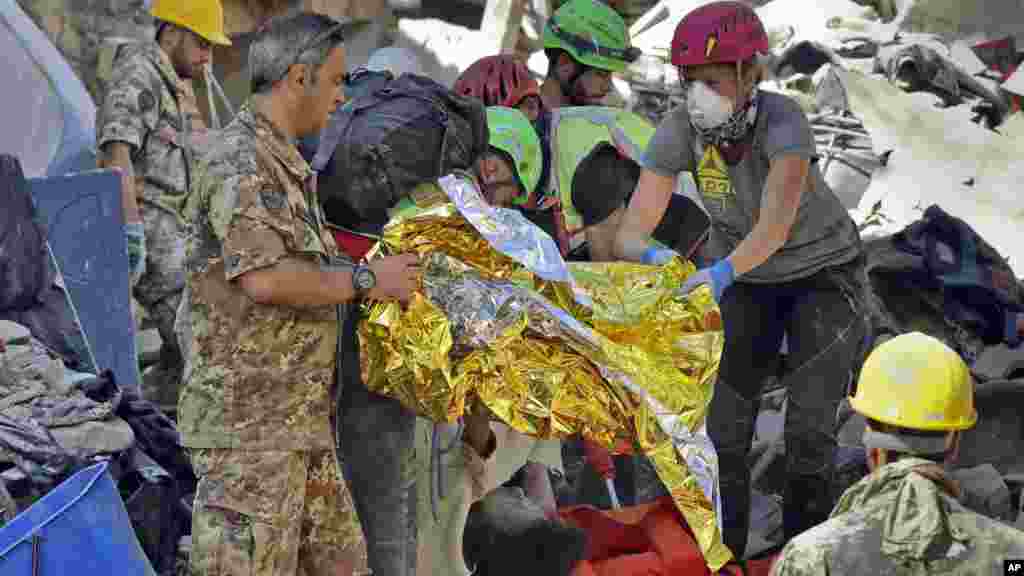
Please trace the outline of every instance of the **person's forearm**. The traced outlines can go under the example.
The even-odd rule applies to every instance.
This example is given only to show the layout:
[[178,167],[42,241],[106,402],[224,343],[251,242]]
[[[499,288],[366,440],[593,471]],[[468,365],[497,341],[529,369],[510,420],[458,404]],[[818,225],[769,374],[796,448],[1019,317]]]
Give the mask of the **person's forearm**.
[[641,174],[631,201],[629,203],[615,239],[614,248],[615,256],[620,259],[629,261],[640,262],[649,247],[649,239],[666,211],[675,185],[675,178],[664,176],[645,169]]
[[754,228],[740,243],[728,258],[733,267],[734,275],[738,277],[762,264],[767,260],[784,245],[788,234],[788,230],[784,230],[779,224],[766,222],[762,219]]
[[107,145],[101,153],[98,163],[99,168],[116,168],[120,170],[122,175],[122,210],[125,223],[132,223],[141,221],[136,195],[135,178],[131,157],[130,149],[127,144],[119,143],[112,143]]
[[765,191],[758,220],[753,229],[740,243],[728,258],[733,268],[734,275],[738,277],[761,265],[785,245],[796,218],[802,193],[808,174],[807,161],[797,157],[779,159],[771,168],[765,186]]
[[254,300],[262,304],[282,305],[296,307],[315,307],[342,304],[355,299],[357,295],[352,284],[352,269],[340,267],[324,269],[314,263],[297,259],[287,259],[279,262],[271,268],[256,270],[246,273],[239,279],[242,289]]

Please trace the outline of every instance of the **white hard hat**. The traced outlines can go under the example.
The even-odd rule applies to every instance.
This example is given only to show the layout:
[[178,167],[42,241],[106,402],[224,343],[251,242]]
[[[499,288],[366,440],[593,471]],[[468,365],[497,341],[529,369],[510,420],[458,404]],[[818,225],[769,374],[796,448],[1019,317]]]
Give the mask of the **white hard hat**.
[[377,50],[370,56],[365,68],[372,71],[389,71],[396,77],[407,73],[423,75],[418,56],[409,49],[394,47],[385,47]]

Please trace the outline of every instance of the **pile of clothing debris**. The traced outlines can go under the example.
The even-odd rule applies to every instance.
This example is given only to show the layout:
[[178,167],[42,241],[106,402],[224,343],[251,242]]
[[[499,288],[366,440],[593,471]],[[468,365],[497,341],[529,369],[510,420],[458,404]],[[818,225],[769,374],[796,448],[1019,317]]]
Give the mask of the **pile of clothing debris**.
[[17,159],[0,155],[0,205],[5,207],[0,221],[0,342],[0,526],[75,473],[100,460],[108,460],[140,542],[157,574],[174,574],[178,544],[191,525],[191,498],[197,482],[173,421],[140,396],[137,385],[120,386],[110,369],[97,370],[72,304],[65,289]]

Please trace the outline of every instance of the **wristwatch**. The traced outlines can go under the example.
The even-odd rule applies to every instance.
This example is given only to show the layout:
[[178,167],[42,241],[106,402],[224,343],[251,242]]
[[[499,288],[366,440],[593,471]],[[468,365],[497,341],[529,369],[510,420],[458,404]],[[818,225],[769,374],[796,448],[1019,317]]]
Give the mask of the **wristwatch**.
[[356,265],[352,273],[352,282],[355,292],[361,297],[365,295],[376,286],[376,277],[373,271],[370,267],[363,265]]

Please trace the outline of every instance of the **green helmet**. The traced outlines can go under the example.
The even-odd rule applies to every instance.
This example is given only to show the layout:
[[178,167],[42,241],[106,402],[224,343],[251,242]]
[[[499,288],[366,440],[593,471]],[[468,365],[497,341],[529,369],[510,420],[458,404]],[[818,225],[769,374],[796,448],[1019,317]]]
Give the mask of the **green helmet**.
[[512,159],[514,171],[525,193],[513,200],[516,205],[525,204],[536,189],[540,181],[543,161],[541,144],[535,129],[526,116],[519,109],[497,106],[493,106],[486,109],[489,132],[489,145],[505,153]]
[[553,14],[544,29],[544,49],[555,48],[564,50],[580,63],[591,67],[614,72],[621,72],[640,55],[640,50],[630,46],[627,28],[625,22],[619,14],[609,6],[597,0],[569,0]]

